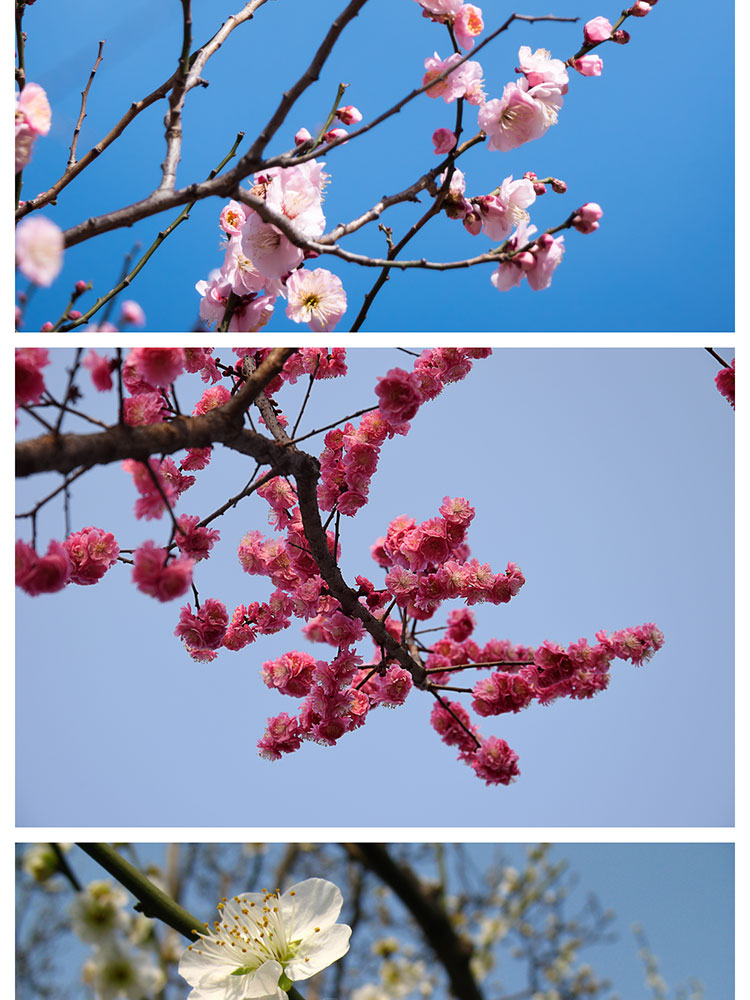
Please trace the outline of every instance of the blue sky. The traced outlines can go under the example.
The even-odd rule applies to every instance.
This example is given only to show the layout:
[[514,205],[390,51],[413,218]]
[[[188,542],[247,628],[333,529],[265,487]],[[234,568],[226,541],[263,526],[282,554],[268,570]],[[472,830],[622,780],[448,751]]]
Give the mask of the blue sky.
[[[418,272],[394,275],[372,307],[366,330],[733,330],[733,4],[718,4],[711,12],[711,33],[722,55],[711,60],[710,81],[699,82],[690,68],[705,64],[705,4],[693,0],[678,4],[662,3],[643,19],[629,19],[630,45],[601,47],[605,64],[602,78],[573,77],[558,124],[541,139],[505,155],[474,149],[464,160],[469,194],[487,193],[506,176],[529,170],[566,179],[568,195],[548,193],[533,206],[533,221],[541,228],[557,224],[584,201],[600,202],[605,212],[600,231],[592,235],[566,234],[567,253],[548,291],[532,292],[528,287],[501,294],[489,283],[490,265],[446,274]],[[33,161],[24,173],[24,194],[30,197],[50,186],[63,170],[83,88],[101,38],[108,39],[90,97],[80,142],[82,152],[105,135],[131,102],[156,88],[172,71],[180,45],[180,4],[135,3],[126,8],[78,0],[74,3],[31,6],[27,11],[27,77],[45,86],[53,107],[52,132],[36,144]],[[220,161],[241,129],[251,138],[268,119],[281,91],[297,79],[344,0],[319,0],[313,5],[265,4],[251,23],[237,30],[204,72],[211,86],[189,94],[184,122],[185,140],[177,184],[199,181]],[[299,126],[316,127],[325,117],[340,81],[351,83],[346,98],[371,119],[420,83],[425,56],[448,53],[445,30],[423,19],[412,0],[370,2],[346,31],[319,80],[299,102],[269,148],[269,154],[288,149]],[[400,190],[437,162],[429,137],[437,126],[452,125],[454,108],[422,96],[381,129],[332,152],[327,162],[331,177],[324,207],[330,225],[357,216],[385,194]],[[149,109],[43,213],[65,228],[145,196],[158,184],[163,153],[163,102]],[[144,306],[149,330],[189,330],[198,316],[195,282],[220,265],[218,218],[220,203],[199,204],[126,293]],[[137,240],[146,248],[176,210],[70,249],[62,276],[52,288],[35,292],[24,329],[31,331],[60,314],[75,280],[93,280],[98,295],[118,281],[124,256]],[[616,18],[621,5],[590,0],[556,0],[543,10],[582,18],[580,24],[515,24],[480,54],[490,96],[498,96],[514,74],[519,46],[546,47],[563,60],[578,50],[582,23],[596,15]],[[490,244],[442,216],[410,244],[409,256],[444,260],[476,255]],[[347,330],[377,272],[324,260],[343,280],[351,306],[340,327]],[[213,34],[229,8],[195,4],[193,37],[201,41]],[[373,256],[384,253],[384,238],[371,227],[345,245]],[[413,223],[420,206],[406,205],[384,218],[398,236]],[[484,4],[487,29],[498,27],[505,12]],[[291,329],[280,302],[272,330]],[[468,108],[467,129],[476,126],[475,110]]]
[[[592,892],[604,909],[613,909],[615,942],[583,950],[581,957],[592,964],[600,976],[610,978],[617,993],[632,1000],[649,997],[631,925],[641,923],[672,995],[675,987],[694,977],[702,982],[707,999],[734,996],[733,915],[734,847],[728,844],[643,844],[573,843],[552,846],[550,861],[566,860],[579,880],[570,897],[570,913],[576,912]],[[76,847],[67,855],[72,869],[84,884],[103,875],[102,869]],[[462,850],[479,870],[490,865],[497,854],[498,844],[468,844]],[[164,866],[165,853],[163,844],[134,844],[138,864]],[[62,962],[73,976],[90,949],[73,938],[67,941]],[[184,902],[198,916],[211,921],[217,898],[193,892]],[[521,870],[526,862],[526,847],[512,843],[499,845],[505,863]],[[513,991],[515,971],[505,962],[500,966],[507,991]],[[260,886],[230,885],[216,891],[218,896]],[[67,887],[56,896],[65,907],[71,894]],[[267,860],[275,865],[279,850],[271,847]],[[433,876],[432,867],[423,874]],[[399,937],[409,932],[404,928]]]
[[[17,594],[17,825],[289,826],[442,826],[731,825],[733,821],[733,413],[712,385],[717,365],[703,350],[501,350],[421,410],[408,436],[385,445],[368,506],[342,529],[343,573],[380,579],[368,549],[394,516],[433,517],[445,494],[466,496],[478,511],[469,536],[472,553],[498,570],[513,559],[528,579],[520,594],[504,608],[477,607],[477,641],[498,637],[535,645],[547,637],[564,644],[595,632],[655,621],[665,633],[666,645],[650,663],[638,669],[617,660],[610,689],[589,702],[562,702],[483,722],[482,731],[504,737],[520,755],[521,778],[509,788],[487,788],[442,744],[427,722],[431,704],[416,692],[399,711],[375,711],[365,727],[333,749],[311,745],[273,765],[254,752],[268,716],[292,708],[292,702],[264,688],[257,673],[262,662],[298,646],[324,656],[325,650],[298,642],[294,628],[204,666],[192,663],[172,634],[181,602],[163,605],[134,590],[126,567],[115,567],[99,585],[31,599]],[[166,523],[133,521],[134,492],[129,477],[113,467],[94,471],[72,489],[72,528],[94,525],[113,531],[123,549],[169,536]],[[211,595],[233,606],[268,597],[268,582],[242,573],[235,549],[246,530],[265,527],[266,505],[253,497],[220,521],[221,547],[195,575],[202,600]],[[302,426],[317,427],[374,402],[375,375],[411,362],[402,352],[349,351],[350,377],[327,384],[313,399]],[[176,510],[203,516],[244,485],[252,470],[246,458],[221,453]],[[64,534],[62,507],[50,503],[40,520],[39,547]],[[56,476],[19,483],[17,510],[26,510],[59,480]],[[83,406],[111,413],[82,378]],[[288,413],[295,414],[304,385],[279,400]],[[61,386],[63,359],[56,359],[50,386]],[[178,390],[183,407],[190,405],[188,382]],[[24,418],[20,433],[35,433]]]

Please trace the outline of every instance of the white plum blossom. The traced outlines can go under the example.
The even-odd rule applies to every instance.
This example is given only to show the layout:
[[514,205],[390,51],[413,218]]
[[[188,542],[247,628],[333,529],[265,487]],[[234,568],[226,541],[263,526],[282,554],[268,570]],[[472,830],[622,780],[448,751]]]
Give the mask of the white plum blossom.
[[296,323],[306,323],[315,332],[327,332],[332,330],[346,310],[347,300],[341,281],[337,276],[323,268],[310,270],[303,269],[295,271],[287,281],[286,288],[288,303],[285,314]]
[[130,920],[123,908],[128,903],[128,895],[124,890],[107,881],[92,881],[83,891],[79,892],[69,907],[74,932],[83,941],[95,944],[109,940],[115,932],[128,929]]
[[296,884],[284,893],[249,893],[234,897],[219,905],[221,919],[182,955],[178,971],[193,988],[187,1000],[286,1000],[285,991],[293,982],[309,978],[339,959],[348,951],[351,928],[336,922],[343,904],[341,892],[334,884],[324,879],[312,878]]
[[124,996],[129,1000],[149,1000],[162,989],[166,981],[164,973],[151,959],[148,955],[138,951],[131,951],[119,944],[112,943],[95,948],[92,958],[87,961],[83,968],[83,981],[92,987],[96,1000],[115,1000]]

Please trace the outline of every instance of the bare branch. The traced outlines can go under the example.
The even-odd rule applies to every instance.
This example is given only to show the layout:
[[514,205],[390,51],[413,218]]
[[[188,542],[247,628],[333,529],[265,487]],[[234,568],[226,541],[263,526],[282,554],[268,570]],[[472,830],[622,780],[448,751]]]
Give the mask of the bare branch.
[[98,48],[98,53],[87,83],[81,94],[82,99],[80,113],[74,131],[70,149],[70,153],[66,168],[66,172],[72,168],[76,162],[76,154],[79,135],[82,124],[86,116],[86,107],[88,95],[91,86],[98,68],[102,60],[102,51],[106,40],[100,40]]

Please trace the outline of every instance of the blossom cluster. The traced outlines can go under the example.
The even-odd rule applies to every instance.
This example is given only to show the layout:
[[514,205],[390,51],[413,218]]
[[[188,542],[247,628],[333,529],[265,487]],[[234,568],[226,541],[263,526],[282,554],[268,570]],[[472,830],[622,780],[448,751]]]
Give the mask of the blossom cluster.
[[152,921],[144,916],[134,916],[126,911],[130,898],[120,887],[107,881],[95,880],[78,892],[69,909],[73,931],[81,941],[91,945],[93,950],[83,967],[83,980],[91,989],[96,1000],[116,1000],[123,997],[129,1000],[148,1000],[157,996],[166,983],[166,975],[149,953],[151,949]]
[[[335,530],[320,524],[320,535],[303,515],[298,483],[278,474],[262,478],[253,489],[268,506],[272,537],[250,529],[238,544],[238,560],[246,573],[267,578],[274,589],[266,599],[229,607],[215,595],[199,600],[193,577],[196,566],[210,558],[221,535],[205,517],[173,511],[211,461],[211,448],[191,448],[183,456],[124,460],[122,467],[136,489],[134,513],[138,520],[160,520],[168,510],[173,529],[166,547],[148,539],[132,552],[132,578],[139,591],[166,603],[193,590],[196,601],[182,606],[174,632],[194,661],[210,663],[224,650],[236,652],[300,619],[305,637],[336,652],[320,657],[296,649],[261,665],[261,679],[269,689],[301,701],[295,714],[283,712],[269,719],[258,748],[262,756],[275,760],[311,740],[328,746],[364,724],[372,708],[401,706],[415,686],[436,697],[430,722],[441,737],[487,784],[508,784],[519,772],[516,753],[500,737],[483,737],[463,705],[443,698],[455,671],[477,668],[494,671],[469,689],[475,714],[484,717],[519,711],[535,701],[545,705],[561,697],[588,698],[607,687],[611,661],[618,657],[640,665],[660,647],[664,639],[655,625],[597,634],[594,646],[583,639],[564,648],[547,640],[535,649],[494,638],[480,647],[472,637],[476,623],[470,608],[479,603],[506,605],[524,586],[524,575],[513,561],[500,573],[471,555],[467,536],[476,511],[464,497],[444,497],[435,515],[420,522],[405,514],[392,520],[370,551],[383,577],[381,584],[359,574],[355,586],[333,584],[325,563],[340,561],[339,515],[353,516],[368,500],[369,485],[386,440],[407,433],[418,410],[491,353],[488,349],[438,348],[422,351],[409,371],[395,367],[378,379],[373,391],[378,404],[353,421],[328,432],[319,462],[318,509],[337,517]],[[184,374],[198,375],[206,386],[192,413],[200,416],[226,404],[241,381],[266,357],[267,349],[234,348],[233,364],[222,364],[211,348],[134,348],[119,364],[123,416],[128,422],[153,423],[176,418],[174,382]],[[55,592],[70,583],[89,585],[99,582],[121,553],[112,534],[90,526],[52,543],[44,557],[20,539],[16,547],[16,583],[30,595]],[[307,348],[295,352],[263,390],[279,426],[287,424],[276,397],[284,385],[307,375],[313,380],[341,377],[347,370],[345,351]],[[19,400],[39,400],[44,392],[43,368],[49,361],[46,350],[17,351]],[[113,360],[90,351],[83,363],[98,391],[112,391]],[[429,647],[420,640],[420,623],[433,619],[448,601],[459,601]],[[359,644],[372,641],[371,654]]]
[[[195,286],[201,296],[200,319],[211,325],[220,325],[229,310],[229,331],[255,332],[263,328],[270,319],[279,295],[287,299],[286,315],[296,323],[305,323],[315,332],[332,331],[346,309],[346,297],[340,278],[323,268],[303,269],[305,254],[277,227],[263,221],[257,212],[233,199],[221,212],[219,223],[226,240],[222,267]],[[250,194],[262,199],[269,208],[289,221],[300,236],[314,239],[322,235],[325,225],[322,202],[327,176],[323,164],[313,159],[297,166],[271,169],[255,175]],[[352,120],[357,109],[350,108],[345,118]]]
[[715,377],[715,383],[718,390],[724,398],[726,398],[734,410],[735,407],[735,359],[732,359],[731,364],[721,368]]

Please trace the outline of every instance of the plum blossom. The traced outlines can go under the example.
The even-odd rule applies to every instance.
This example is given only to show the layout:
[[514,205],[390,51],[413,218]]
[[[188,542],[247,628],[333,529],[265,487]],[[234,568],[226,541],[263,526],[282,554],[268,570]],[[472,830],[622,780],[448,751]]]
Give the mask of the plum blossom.
[[715,377],[715,383],[718,390],[721,394],[729,402],[733,409],[735,408],[735,360],[733,358],[730,366],[721,368]]
[[507,83],[501,98],[488,101],[480,108],[478,118],[479,127],[488,135],[487,149],[506,152],[528,142],[540,138],[556,120],[556,115],[552,115],[547,105],[535,99],[528,91],[528,84],[524,87],[525,81]]
[[343,904],[341,892],[334,884],[324,879],[312,878],[296,884],[284,893],[245,893],[219,904],[221,919],[209,934],[203,935],[182,954],[178,972],[193,988],[187,1000],[286,1000],[285,988],[289,989],[292,983],[309,978],[339,959],[348,951],[351,930],[347,925],[336,923]]
[[15,348],[15,405],[35,404],[39,402],[45,390],[44,378],[41,369],[50,363],[48,351],[42,348]]
[[472,4],[468,3],[462,5],[453,22],[453,28],[456,39],[461,47],[468,50],[473,47],[475,39],[480,35],[484,28],[481,9]]
[[16,263],[21,272],[37,286],[50,286],[58,275],[62,267],[64,247],[63,231],[54,223],[46,217],[36,215],[23,219],[16,230]]
[[51,111],[45,90],[38,84],[29,81],[20,93],[16,94],[15,125],[15,172],[17,173],[24,168],[31,158],[33,144],[38,135],[47,135],[51,125]]
[[347,309],[347,298],[340,278],[326,269],[318,268],[313,270],[299,270],[294,272],[287,281],[286,288],[288,299],[286,315],[296,323],[306,323],[315,333],[332,331]]
[[128,902],[128,894],[114,883],[102,880],[89,883],[84,890],[79,892],[71,904],[69,910],[73,930],[82,941],[94,944],[100,944],[109,940],[119,931],[128,930],[130,920],[124,908]]
[[118,942],[111,941],[96,947],[92,956],[83,966],[83,981],[92,988],[96,1000],[115,1000],[124,996],[128,1000],[149,1000],[157,995],[163,987],[166,981],[165,973],[152,960],[147,954],[141,951],[132,951]]
[[434,150],[437,155],[442,155],[451,151],[456,146],[456,135],[448,128],[443,127],[438,129],[433,133],[432,140],[434,146]]

